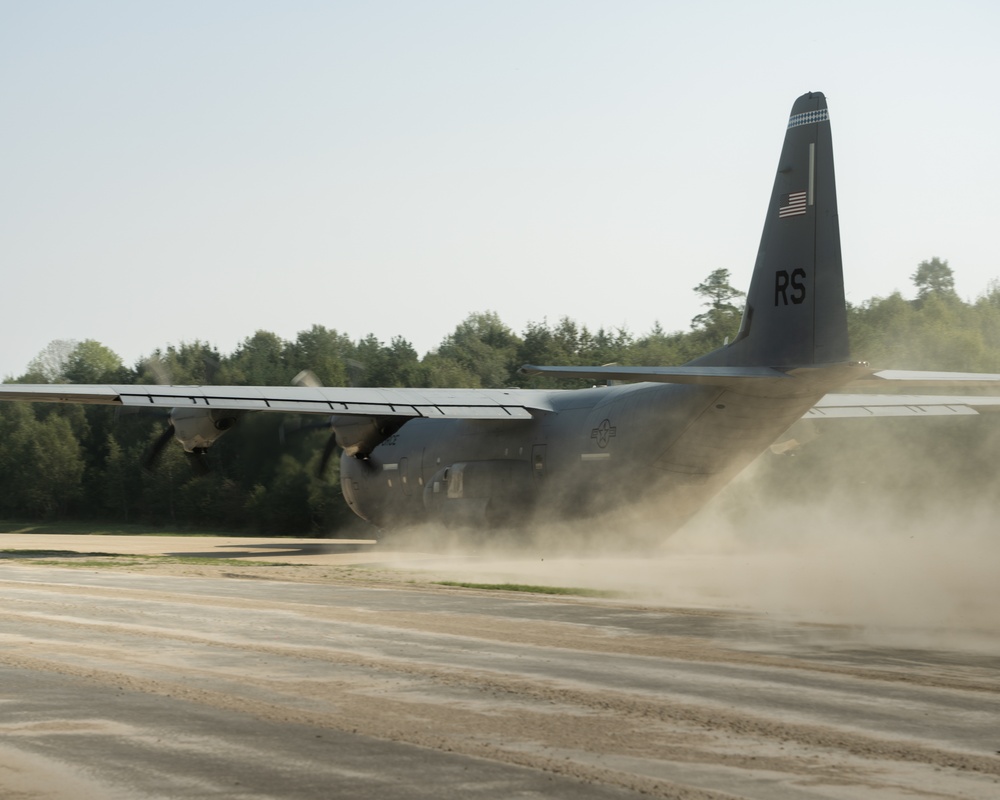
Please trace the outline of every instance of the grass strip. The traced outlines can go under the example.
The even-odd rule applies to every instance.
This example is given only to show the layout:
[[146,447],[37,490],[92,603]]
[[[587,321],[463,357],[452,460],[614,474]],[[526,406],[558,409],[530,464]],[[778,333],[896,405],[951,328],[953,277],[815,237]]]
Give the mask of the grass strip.
[[622,592],[575,587],[547,586],[509,583],[485,583],[450,581],[434,581],[435,585],[496,591],[517,592],[552,595],[578,596],[602,598],[618,598],[623,596]]
[[51,550],[28,550],[9,549],[0,551],[0,558],[19,559],[31,559],[32,563],[50,566],[83,567],[99,567],[132,566],[143,563],[154,564],[209,565],[267,567],[293,567],[298,565],[281,562],[200,556],[151,555]]

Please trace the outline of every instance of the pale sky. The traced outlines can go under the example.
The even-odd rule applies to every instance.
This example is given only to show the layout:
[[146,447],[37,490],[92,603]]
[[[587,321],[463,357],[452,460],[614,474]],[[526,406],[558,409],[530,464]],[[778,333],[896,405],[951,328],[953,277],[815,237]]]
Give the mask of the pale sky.
[[52,339],[97,339],[132,364],[158,347],[201,339],[227,353],[260,328],[288,339],[317,323],[357,338],[404,336],[423,356],[471,312],[493,310],[519,334],[528,322],[568,316],[592,329],[624,327],[641,336],[658,321],[668,330],[686,329],[699,308],[692,288],[716,268],[727,268],[741,289],[749,280],[791,103],[807,90],[826,93],[831,112],[848,299],[857,302],[898,289],[912,297],[911,275],[920,261],[936,256],[949,260],[960,295],[971,300],[1000,276],[1000,110],[996,86],[1000,73],[1000,4],[993,2],[594,2],[547,0],[488,2],[333,2],[0,0],[0,376],[18,375]]

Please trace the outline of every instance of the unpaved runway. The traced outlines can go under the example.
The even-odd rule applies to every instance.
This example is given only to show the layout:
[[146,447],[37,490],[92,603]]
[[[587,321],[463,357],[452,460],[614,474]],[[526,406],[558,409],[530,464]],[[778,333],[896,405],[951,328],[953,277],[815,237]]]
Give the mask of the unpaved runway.
[[[142,546],[165,552],[224,556],[226,563],[134,564],[57,556],[82,567],[50,566],[13,554],[0,560],[0,796],[7,798],[132,798],[687,797],[813,798],[1000,797],[1000,659],[988,647],[921,646],[893,637],[883,642],[853,626],[813,623],[724,608],[654,606],[628,599],[571,598],[451,588],[430,584],[416,556],[383,556],[393,567],[358,568],[377,559],[356,547],[339,555],[329,542],[268,550],[245,540],[189,540]],[[0,550],[69,551],[68,543],[34,535],[26,546],[3,534]],[[130,552],[123,537],[110,544],[89,537],[81,552]],[[233,555],[287,566],[234,566]],[[452,562],[449,577],[474,570],[462,561]]]

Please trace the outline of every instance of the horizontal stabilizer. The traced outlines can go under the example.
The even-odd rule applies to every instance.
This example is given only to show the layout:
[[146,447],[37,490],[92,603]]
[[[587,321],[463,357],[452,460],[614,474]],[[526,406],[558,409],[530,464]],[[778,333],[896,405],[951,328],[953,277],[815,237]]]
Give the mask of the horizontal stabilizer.
[[641,366],[546,366],[524,365],[518,370],[524,375],[560,378],[580,378],[601,380],[642,381],[669,383],[729,386],[746,380],[789,379],[789,375],[783,371],[768,367],[704,366],[647,367]]

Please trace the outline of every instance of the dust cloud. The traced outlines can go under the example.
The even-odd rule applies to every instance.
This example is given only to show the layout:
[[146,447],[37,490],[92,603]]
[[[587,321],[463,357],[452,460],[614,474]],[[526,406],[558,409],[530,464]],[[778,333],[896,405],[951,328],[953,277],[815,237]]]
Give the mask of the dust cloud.
[[1000,526],[996,520],[997,494],[987,488],[950,485],[955,476],[946,458],[912,460],[913,452],[905,447],[892,450],[890,438],[859,452],[832,441],[811,456],[796,460],[766,454],[676,534],[658,533],[656,503],[595,520],[541,526],[521,540],[509,534],[482,538],[472,547],[461,532],[438,533],[434,550],[442,556],[423,560],[418,569],[435,579],[487,583],[510,583],[583,588],[619,593],[623,601],[674,607],[736,610],[779,618],[846,626],[856,637],[904,646],[967,648],[1000,653]]

